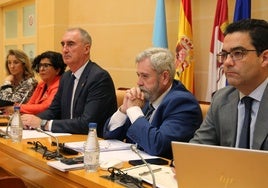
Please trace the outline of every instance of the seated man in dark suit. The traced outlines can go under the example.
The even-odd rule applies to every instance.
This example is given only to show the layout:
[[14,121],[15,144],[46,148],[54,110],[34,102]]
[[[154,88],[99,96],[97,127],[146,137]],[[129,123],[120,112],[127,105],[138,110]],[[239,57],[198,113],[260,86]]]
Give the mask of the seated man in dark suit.
[[116,110],[117,106],[114,85],[109,73],[90,60],[91,37],[86,31],[80,28],[73,28],[68,30],[67,30],[63,36],[61,43],[62,47],[62,56],[65,64],[71,69],[62,75],[58,91],[55,96],[53,101],[49,108],[36,116],[28,114],[22,115],[22,120],[25,128],[37,128],[41,127],[44,130],[48,130],[54,132],[63,132],[77,134],[87,134],[89,129],[87,124],[90,122],[95,122],[98,124],[97,131],[99,137],[102,137],[103,126],[106,119],[112,115]]
[[192,138],[195,131],[200,126],[202,119],[201,109],[196,99],[183,85],[180,81],[174,80],[175,70],[175,61],[173,55],[169,50],[161,48],[149,48],[139,54],[136,58],[138,81],[137,80],[138,87],[134,87],[127,91],[122,104],[117,111],[106,123],[104,129],[104,139],[118,139],[137,144],[139,148],[150,154],[168,158],[172,158],[171,141],[182,141],[187,142]]

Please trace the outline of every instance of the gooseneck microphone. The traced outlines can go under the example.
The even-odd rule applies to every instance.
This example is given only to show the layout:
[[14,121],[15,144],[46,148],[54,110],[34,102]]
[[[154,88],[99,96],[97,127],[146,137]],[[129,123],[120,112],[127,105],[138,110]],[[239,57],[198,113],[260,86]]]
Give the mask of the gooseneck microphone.
[[136,153],[147,167],[148,167],[150,173],[152,177],[153,183],[152,184],[153,188],[157,188],[156,187],[155,177],[153,172],[150,166],[144,159],[140,154],[137,148],[137,145],[133,144],[130,146],[130,147],[132,151]]
[[2,137],[6,139],[10,138],[8,130],[9,126],[10,128],[11,118],[13,116],[9,116],[9,118],[5,132],[1,130],[0,131],[0,137]]
[[8,133],[8,129],[10,126],[12,118],[12,116],[10,116],[9,119],[6,129],[6,132],[4,138],[6,139],[10,138],[9,134]]
[[62,156],[59,151],[59,143],[58,138],[51,134],[45,131],[44,131],[40,128],[36,128],[35,130],[39,132],[43,133],[55,139],[56,141],[56,158],[61,159],[62,157]]
[[29,93],[29,90],[28,90],[21,101],[18,105],[18,106],[22,106],[21,105],[25,100],[27,97]]

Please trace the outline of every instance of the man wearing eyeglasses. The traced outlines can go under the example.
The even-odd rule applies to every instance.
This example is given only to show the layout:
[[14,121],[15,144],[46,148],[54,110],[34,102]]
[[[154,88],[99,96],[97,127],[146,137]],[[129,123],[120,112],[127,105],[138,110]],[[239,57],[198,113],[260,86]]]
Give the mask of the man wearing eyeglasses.
[[195,132],[195,136],[189,141],[195,143],[215,145],[262,150],[268,150],[268,117],[267,113],[268,105],[268,89],[267,85],[268,67],[268,24],[265,20],[251,19],[248,19],[230,24],[225,30],[222,50],[217,56],[218,63],[223,63],[224,73],[227,79],[229,86],[226,87],[216,92],[213,97],[210,109],[200,128]]

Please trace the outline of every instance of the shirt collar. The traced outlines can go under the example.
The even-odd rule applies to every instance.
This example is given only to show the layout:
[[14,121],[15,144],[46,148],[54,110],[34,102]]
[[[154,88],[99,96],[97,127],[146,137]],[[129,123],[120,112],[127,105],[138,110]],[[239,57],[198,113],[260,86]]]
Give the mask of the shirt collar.
[[87,61],[84,65],[79,68],[75,73],[73,73],[77,80],[79,80],[85,68],[89,61]]
[[[257,88],[248,95],[249,96],[254,99],[258,101],[261,101],[264,91],[268,83],[268,78],[266,78]],[[245,96],[243,93],[239,92],[240,100]]]
[[158,107],[161,103],[163,99],[171,89],[172,85],[172,83],[169,88],[160,96],[155,100],[152,104],[155,109],[159,108]]

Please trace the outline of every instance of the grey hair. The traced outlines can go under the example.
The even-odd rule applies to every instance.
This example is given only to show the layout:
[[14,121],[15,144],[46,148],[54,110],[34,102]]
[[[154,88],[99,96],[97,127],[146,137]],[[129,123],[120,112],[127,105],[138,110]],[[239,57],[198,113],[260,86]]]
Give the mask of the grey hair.
[[136,63],[138,63],[144,60],[144,59],[149,58],[152,66],[155,71],[159,74],[160,74],[164,71],[168,71],[170,76],[170,80],[174,80],[173,79],[175,75],[175,60],[173,55],[170,50],[164,48],[160,48],[152,47],[153,48],[149,48],[143,51],[136,56]]
[[91,45],[92,43],[92,39],[88,32],[85,30],[79,27],[73,27],[75,28],[71,28],[67,29],[67,32],[71,31],[75,31],[76,30],[80,32],[81,36],[81,40],[86,44],[87,44]]

